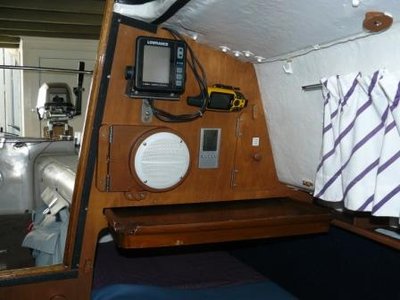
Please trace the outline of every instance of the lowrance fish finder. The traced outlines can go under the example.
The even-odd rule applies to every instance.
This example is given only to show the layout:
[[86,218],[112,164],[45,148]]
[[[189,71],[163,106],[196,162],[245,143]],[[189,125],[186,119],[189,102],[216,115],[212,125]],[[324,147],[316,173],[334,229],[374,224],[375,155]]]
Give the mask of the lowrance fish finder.
[[146,96],[157,98],[161,95],[167,98],[174,97],[178,98],[180,94],[184,93],[186,72],[185,68],[186,64],[186,45],[183,41],[150,37],[144,36],[139,36],[136,41],[136,52],[134,72],[131,76],[131,81],[129,94],[134,97]]

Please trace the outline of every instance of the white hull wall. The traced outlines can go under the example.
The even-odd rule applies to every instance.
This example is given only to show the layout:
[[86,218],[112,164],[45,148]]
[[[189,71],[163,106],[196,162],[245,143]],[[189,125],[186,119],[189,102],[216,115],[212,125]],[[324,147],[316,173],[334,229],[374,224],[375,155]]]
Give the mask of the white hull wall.
[[283,61],[255,65],[261,91],[274,158],[279,179],[286,184],[298,187],[307,188],[303,184],[303,180],[314,182],[314,178],[319,159],[322,135],[323,107],[322,94],[320,90],[310,91],[303,91],[301,86],[319,83],[321,78],[339,74],[346,74],[351,72],[360,71],[365,74],[370,73],[381,68],[386,68],[391,71],[400,70],[400,25],[397,24],[385,32],[311,52],[302,56],[291,59],[293,74],[286,74],[283,69]]

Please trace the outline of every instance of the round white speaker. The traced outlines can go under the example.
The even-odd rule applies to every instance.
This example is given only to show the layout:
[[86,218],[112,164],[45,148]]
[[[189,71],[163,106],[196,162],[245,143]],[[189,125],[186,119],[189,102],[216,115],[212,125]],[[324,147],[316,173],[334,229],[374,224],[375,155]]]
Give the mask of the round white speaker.
[[172,189],[181,183],[185,177],[188,171],[190,163],[190,154],[187,145],[181,137],[174,133],[163,131],[154,133],[148,136],[136,147],[134,147],[134,158],[131,162],[131,168],[135,173],[141,185],[152,190],[161,191]]

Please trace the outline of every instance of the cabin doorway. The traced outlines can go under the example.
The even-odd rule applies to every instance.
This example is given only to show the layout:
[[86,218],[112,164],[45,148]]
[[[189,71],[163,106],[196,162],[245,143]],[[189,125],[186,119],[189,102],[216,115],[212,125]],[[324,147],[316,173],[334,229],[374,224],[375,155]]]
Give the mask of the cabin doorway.
[[[21,72],[17,70],[7,69],[0,69],[0,122],[0,132],[4,132],[11,135],[21,135],[22,123],[22,105],[21,103],[22,99]],[[20,65],[21,57],[20,49],[6,48],[0,48],[0,63],[3,65],[7,65],[16,66]]]
[[[30,213],[22,207],[13,210],[14,203],[13,199],[17,195],[8,195],[0,204],[0,270],[33,266],[33,259],[29,250],[21,247],[21,242],[26,232],[30,217]],[[22,133],[22,100],[21,71],[10,69],[0,69],[0,134],[2,139],[0,145],[1,151],[6,148],[4,136],[13,137],[19,137]],[[4,65],[19,66],[21,59],[20,48],[0,48],[0,63]],[[4,154],[0,159],[0,187],[3,192],[5,191],[5,178],[7,171],[6,161],[10,159],[9,157],[3,162]],[[11,187],[8,191],[10,191],[15,187]],[[14,192],[18,193],[18,189]]]
[[[58,39],[55,44],[53,39],[29,37],[25,37],[18,48],[0,48],[0,130],[0,271],[6,272],[11,270],[62,264],[69,219],[69,208],[74,187],[75,173],[79,158],[78,154],[91,80],[91,71],[94,67],[97,41],[81,41]],[[78,83],[77,71],[82,61],[87,71],[85,74],[82,87],[82,106],[81,114],[68,119],[69,124],[77,135],[77,142],[73,133],[69,139],[62,139],[54,134],[54,138],[46,138],[44,132],[48,124],[48,119],[41,120],[38,116],[37,104],[39,88],[46,83],[62,83],[71,90],[71,102],[75,105],[76,98],[73,92]],[[41,225],[37,234],[30,234]],[[53,203],[54,198],[60,199]]]

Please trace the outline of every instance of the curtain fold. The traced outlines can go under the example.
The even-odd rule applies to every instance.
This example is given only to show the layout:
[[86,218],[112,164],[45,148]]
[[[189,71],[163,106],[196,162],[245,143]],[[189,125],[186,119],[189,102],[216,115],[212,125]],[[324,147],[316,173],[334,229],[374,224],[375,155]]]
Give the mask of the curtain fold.
[[322,79],[324,104],[324,118],[322,134],[321,160],[316,172],[314,196],[325,201],[336,202],[343,202],[344,207],[350,210],[371,212],[375,216],[400,217],[400,110],[399,106],[400,96],[400,73],[391,73],[386,70],[379,70],[369,75],[354,73]]

